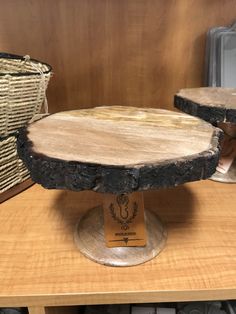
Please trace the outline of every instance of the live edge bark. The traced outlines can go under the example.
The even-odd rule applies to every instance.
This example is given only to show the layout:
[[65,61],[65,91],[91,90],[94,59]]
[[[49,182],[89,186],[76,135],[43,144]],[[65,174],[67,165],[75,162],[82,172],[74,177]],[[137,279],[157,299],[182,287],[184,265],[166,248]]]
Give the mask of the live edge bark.
[[215,125],[219,122],[225,122],[236,123],[236,109],[231,109],[224,106],[220,107],[221,106],[208,106],[203,104],[197,103],[191,100],[178,95],[175,95],[174,99],[174,103],[175,107],[184,112],[189,114],[200,118]]
[[210,149],[194,155],[184,158],[172,160],[168,160],[161,163],[146,165],[135,165],[131,167],[113,166],[85,163],[74,161],[68,161],[56,159],[34,152],[33,145],[29,140],[27,136],[27,128],[22,128],[19,133],[17,147],[19,156],[24,162],[31,174],[31,178],[36,182],[48,189],[65,189],[77,191],[86,190],[92,190],[97,192],[118,194],[151,189],[164,188],[178,185],[186,182],[199,180],[209,178],[215,171],[219,157],[219,140],[221,133],[220,129],[215,129],[212,139]]

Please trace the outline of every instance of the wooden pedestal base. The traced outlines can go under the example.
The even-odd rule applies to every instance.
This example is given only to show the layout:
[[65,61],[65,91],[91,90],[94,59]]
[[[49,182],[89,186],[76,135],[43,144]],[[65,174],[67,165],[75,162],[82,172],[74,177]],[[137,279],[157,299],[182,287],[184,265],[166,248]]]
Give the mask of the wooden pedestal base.
[[[131,266],[141,264],[152,259],[153,258],[158,255],[163,248],[165,244],[167,236],[167,232],[159,218],[154,212],[148,211],[145,212],[145,218],[142,222],[139,216],[138,223],[140,229],[140,224],[144,224],[144,228],[146,225],[145,239],[146,245],[140,246],[133,246],[131,239],[127,236],[125,243],[123,245],[119,239],[118,243],[121,243],[116,247],[108,247],[107,242],[107,236],[104,231],[104,212],[105,214],[105,220],[107,219],[106,214],[106,210],[104,211],[102,207],[97,207],[90,210],[81,218],[76,227],[75,234],[75,242],[81,253],[90,259],[101,264],[111,266]],[[135,226],[129,226],[127,229],[124,224],[120,224],[120,230],[119,234],[126,232],[128,234],[128,230],[135,230]],[[138,195],[134,198],[132,195],[126,195],[134,201],[136,197],[140,199],[140,195]],[[128,214],[132,217],[132,211]],[[136,232],[131,232],[129,233],[133,234]],[[105,228],[105,229],[107,233],[107,228]],[[138,215],[133,220],[139,215]]]
[[212,180],[224,183],[236,183],[236,134],[236,124],[230,123],[219,123],[218,126],[219,127],[224,131],[225,136],[234,140],[234,144],[232,146],[228,151],[223,148],[220,159],[221,160],[222,155],[228,156],[226,155],[234,154],[235,158],[234,161],[230,167],[230,169],[225,174],[218,171],[215,172],[211,178],[211,180]]

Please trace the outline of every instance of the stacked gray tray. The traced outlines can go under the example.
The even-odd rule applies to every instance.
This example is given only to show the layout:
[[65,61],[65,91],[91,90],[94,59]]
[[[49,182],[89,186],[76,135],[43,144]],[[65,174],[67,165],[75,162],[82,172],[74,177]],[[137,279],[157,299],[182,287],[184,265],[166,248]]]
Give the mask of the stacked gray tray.
[[206,86],[221,87],[236,87],[236,22],[228,27],[215,27],[210,29],[207,34],[206,51],[206,56],[205,83]]

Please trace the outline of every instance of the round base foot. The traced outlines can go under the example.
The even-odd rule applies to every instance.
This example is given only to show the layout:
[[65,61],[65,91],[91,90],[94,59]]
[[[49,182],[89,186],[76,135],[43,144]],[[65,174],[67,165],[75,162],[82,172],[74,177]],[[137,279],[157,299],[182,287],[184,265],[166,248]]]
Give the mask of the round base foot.
[[231,166],[228,172],[225,174],[219,173],[221,172],[216,171],[210,179],[214,181],[225,183],[236,183],[236,161],[234,161],[234,162]]
[[81,253],[90,259],[101,264],[111,266],[131,266],[141,264],[152,259],[153,258],[158,255],[163,248],[165,244],[167,236],[167,232],[157,215],[150,211],[146,211],[145,217],[147,233],[147,245],[144,247],[121,247],[109,248],[105,246],[103,209],[99,206],[88,211],[79,221],[76,227],[75,236],[75,242]]

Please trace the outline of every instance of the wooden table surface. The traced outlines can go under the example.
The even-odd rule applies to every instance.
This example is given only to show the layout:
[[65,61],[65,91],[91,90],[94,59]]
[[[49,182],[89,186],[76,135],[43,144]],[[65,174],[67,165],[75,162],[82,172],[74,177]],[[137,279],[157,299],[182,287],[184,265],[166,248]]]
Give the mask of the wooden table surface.
[[52,190],[47,190],[36,185],[0,205],[1,230],[0,235],[0,307],[7,306],[33,306],[113,303],[179,301],[191,300],[236,299],[236,204],[235,185],[230,185],[209,181],[202,181],[164,190],[144,192],[146,208],[157,210],[168,228],[168,237],[166,247],[158,257],[145,264],[134,267],[115,268],[99,265],[83,257],[76,248],[73,241],[73,234],[78,217],[87,209],[100,203],[100,195],[93,192],[75,192]]

